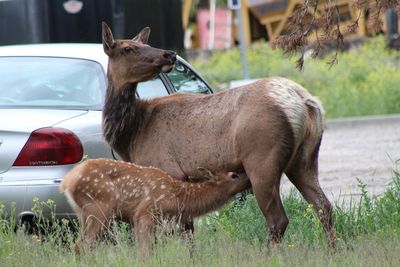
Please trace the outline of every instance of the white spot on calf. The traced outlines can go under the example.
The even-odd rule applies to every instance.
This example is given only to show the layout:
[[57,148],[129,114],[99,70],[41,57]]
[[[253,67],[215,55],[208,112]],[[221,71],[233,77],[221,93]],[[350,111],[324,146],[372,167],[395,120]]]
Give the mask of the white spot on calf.
[[165,196],[166,195],[162,194],[156,199],[156,203],[157,202],[165,198]]
[[145,187],[143,187],[143,191],[146,196],[148,195],[150,191],[149,188]]

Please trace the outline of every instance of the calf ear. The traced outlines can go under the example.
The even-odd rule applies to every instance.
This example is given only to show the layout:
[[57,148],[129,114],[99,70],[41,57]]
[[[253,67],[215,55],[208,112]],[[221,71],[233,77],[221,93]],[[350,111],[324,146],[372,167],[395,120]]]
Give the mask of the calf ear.
[[207,169],[202,167],[198,167],[197,169],[205,179],[206,178],[213,180],[217,180],[217,176],[214,175],[211,171]]
[[102,37],[103,49],[105,53],[110,57],[111,51],[113,49],[115,44],[112,32],[111,31],[111,30],[105,22],[102,22]]
[[132,41],[139,42],[143,44],[147,44],[149,37],[150,33],[150,29],[149,27],[145,27],[139,34],[132,39]]

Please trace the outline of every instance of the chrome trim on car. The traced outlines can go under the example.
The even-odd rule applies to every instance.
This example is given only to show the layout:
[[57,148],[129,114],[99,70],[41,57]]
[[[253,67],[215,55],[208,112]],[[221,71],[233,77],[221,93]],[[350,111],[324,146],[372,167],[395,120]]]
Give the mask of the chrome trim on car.
[[35,186],[52,185],[61,183],[62,179],[44,179],[40,180],[18,181],[14,181],[0,182],[0,187],[5,186]]
[[5,182],[2,182],[0,183],[0,187],[7,186],[26,186],[27,182],[25,181],[9,181]]

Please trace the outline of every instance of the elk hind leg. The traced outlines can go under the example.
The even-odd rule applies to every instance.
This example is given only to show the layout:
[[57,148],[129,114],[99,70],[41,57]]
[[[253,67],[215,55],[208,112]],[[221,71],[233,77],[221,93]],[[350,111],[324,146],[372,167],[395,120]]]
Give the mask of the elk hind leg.
[[283,168],[281,166],[279,158],[279,153],[270,153],[265,161],[260,163],[259,160],[252,159],[244,163],[244,167],[247,175],[249,176],[258,205],[267,221],[267,225],[269,231],[268,244],[278,244],[280,243],[289,222],[282,204],[280,196],[279,188],[281,176],[283,172]]
[[319,219],[322,225],[328,240],[328,244],[332,247],[334,247],[334,243],[336,236],[333,225],[332,210],[332,205],[324,193],[319,183],[318,176],[318,151],[319,147],[316,147],[314,152],[311,156],[309,160],[298,159],[294,161],[286,172],[289,179],[300,192],[307,202],[311,204]]

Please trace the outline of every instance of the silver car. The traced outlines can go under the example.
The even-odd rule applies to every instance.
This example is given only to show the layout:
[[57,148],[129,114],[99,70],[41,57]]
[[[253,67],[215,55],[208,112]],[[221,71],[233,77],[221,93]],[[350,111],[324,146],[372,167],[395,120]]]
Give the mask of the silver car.
[[[11,213],[11,207],[14,206],[16,218],[23,221],[31,221],[34,217],[33,207],[35,198],[41,201],[51,200],[55,202],[55,216],[60,217],[69,216],[73,214],[63,195],[59,193],[58,186],[64,175],[85,157],[92,158],[119,158],[103,140],[101,128],[102,118],[102,109],[107,82],[106,73],[107,58],[101,44],[38,44],[34,45],[0,46],[0,202],[3,206],[0,217]],[[168,95],[175,92],[212,93],[210,86],[182,58],[178,58],[175,69],[167,74],[161,74],[155,79],[139,84],[137,91],[140,98],[149,98]],[[49,216],[49,212],[45,210],[45,216]]]

